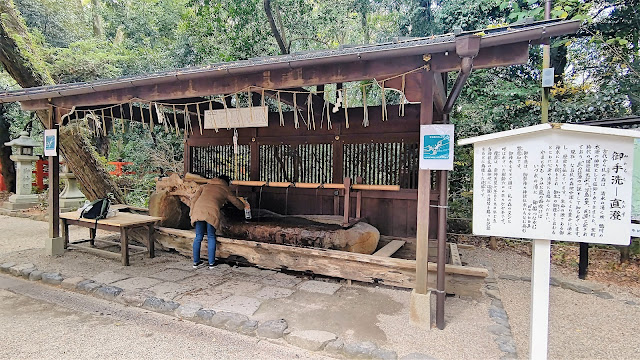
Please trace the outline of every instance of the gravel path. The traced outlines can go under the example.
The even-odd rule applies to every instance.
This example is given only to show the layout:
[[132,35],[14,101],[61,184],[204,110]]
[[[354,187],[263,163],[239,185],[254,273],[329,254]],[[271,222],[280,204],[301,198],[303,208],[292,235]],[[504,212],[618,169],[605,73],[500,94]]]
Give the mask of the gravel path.
[[[640,359],[640,344],[637,339],[640,334],[640,299],[624,289],[613,285],[604,287],[604,291],[611,295],[613,299],[604,299],[591,294],[584,294],[558,287],[552,286],[550,290],[549,359]],[[519,357],[528,359],[529,349],[529,329],[530,319],[531,283],[527,281],[499,279],[498,284],[504,306],[509,318]],[[496,277],[511,275],[522,277],[531,276],[531,258],[506,250],[499,252],[478,248],[471,250],[463,250],[463,260],[471,265],[485,265],[493,267]],[[552,265],[551,275],[560,279],[577,281],[577,271],[570,272]]]

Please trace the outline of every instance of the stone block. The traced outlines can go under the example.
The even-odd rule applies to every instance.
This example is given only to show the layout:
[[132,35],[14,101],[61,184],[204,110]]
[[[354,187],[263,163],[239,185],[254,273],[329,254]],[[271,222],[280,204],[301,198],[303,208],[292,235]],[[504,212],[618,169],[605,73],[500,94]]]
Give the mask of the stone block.
[[64,248],[64,238],[60,237],[55,237],[57,238],[45,238],[45,254],[49,256],[58,256],[64,254],[65,249]]
[[321,281],[311,280],[303,283],[299,286],[299,289],[305,291],[330,295],[333,295],[341,286],[340,284]]
[[493,325],[488,326],[488,331],[493,334],[500,336],[511,336],[511,332],[509,328],[501,325],[495,324]]
[[325,345],[324,351],[328,352],[328,353],[336,355],[341,354],[344,346],[344,342],[342,339],[338,338],[337,340],[331,341]]
[[0,264],[0,272],[7,273],[9,273],[11,267],[18,265],[14,262],[5,262],[7,263]]
[[251,282],[239,280],[230,280],[220,285],[220,288],[227,292],[231,292],[235,295],[253,295],[263,287],[263,285],[255,282]]
[[223,328],[228,330],[237,332],[244,323],[249,320],[247,316],[235,313],[227,312],[216,312],[210,320],[210,324],[215,327],[219,328]]
[[192,271],[189,271],[177,269],[173,269],[169,268],[171,269],[166,269],[156,274],[150,275],[150,277],[164,281],[174,282],[178,282],[187,278],[194,276],[196,274]]
[[29,269],[35,269],[35,265],[31,263],[25,263],[23,264],[15,265],[10,268],[9,269],[9,273],[12,275],[17,276],[21,276],[21,272],[24,270]]
[[602,291],[598,291],[593,293],[595,294],[594,295],[603,299],[612,299],[614,298],[610,293]]
[[497,318],[501,319],[508,320],[507,314],[505,310],[498,308],[494,306],[491,306],[488,311],[489,312],[489,316],[493,319]]
[[29,268],[21,270],[20,275],[22,277],[26,279],[29,279],[30,274],[38,269],[35,267],[31,267],[33,268]]
[[500,294],[498,290],[486,290],[486,292],[485,292],[488,297],[494,299],[501,299]]
[[61,275],[60,273],[54,272],[52,273],[48,272],[44,272],[46,273],[42,273],[41,278],[42,282],[53,285],[59,285],[64,279]]
[[134,277],[115,282],[110,285],[116,286],[129,291],[134,291],[146,289],[158,284],[161,281],[159,280],[146,277]]
[[497,343],[499,348],[502,352],[514,354],[516,353],[516,347],[514,342],[511,336],[500,336],[496,339],[496,343]]
[[96,289],[95,293],[94,291],[95,296],[108,300],[112,300],[114,299],[123,292],[123,289],[122,289],[118,287],[108,285],[104,285]]
[[294,290],[285,288],[274,287],[270,286],[266,286],[257,292],[255,295],[256,298],[262,300],[275,299],[284,298],[289,296],[295,292]]
[[131,277],[128,275],[117,273],[113,271],[105,271],[94,276],[90,279],[97,283],[107,284],[111,284],[128,278]]
[[181,305],[177,303],[172,301],[166,301],[160,298],[154,297],[148,297],[142,305],[143,308],[157,312],[168,313],[172,312]]
[[275,271],[271,270],[265,270],[254,267],[235,267],[231,269],[235,272],[236,272],[252,276],[263,278],[269,275],[272,275],[276,273]]
[[208,324],[212,317],[215,315],[215,311],[207,309],[201,309],[196,312],[195,316],[194,321],[201,323]]
[[323,349],[327,343],[337,340],[337,336],[333,333],[317,330],[301,330],[299,331],[293,331],[284,338],[288,343],[301,348],[313,351],[318,351]]
[[146,290],[137,290],[133,291],[125,289],[116,299],[119,302],[126,305],[134,306],[138,307],[142,305],[147,298],[156,295],[151,292]]
[[582,280],[573,280],[571,281],[560,281],[560,285],[562,288],[585,294],[590,294],[597,291],[602,291],[604,288],[604,286],[600,284],[597,284]]
[[155,293],[157,297],[167,299],[173,299],[193,289],[193,287],[188,285],[171,282],[162,282],[149,288],[149,290]]
[[415,289],[411,292],[410,303],[410,321],[415,325],[421,328],[426,329],[430,329],[431,325],[431,292],[429,291],[425,294],[416,293]]
[[79,282],[76,286],[76,290],[87,293],[92,293],[103,285],[95,282],[92,280],[86,280]]
[[29,275],[29,280],[32,281],[37,281],[41,280],[43,272],[38,270],[33,270]]
[[224,311],[236,313],[251,316],[257,311],[261,304],[261,302],[259,299],[243,296],[236,295],[226,298],[214,305],[214,309],[218,311]]
[[255,335],[257,327],[258,327],[258,322],[254,320],[248,320],[242,324],[238,330],[238,332],[246,335],[253,336]]
[[386,360],[396,360],[398,357],[396,352],[391,350],[383,349],[378,348],[371,353],[371,358],[373,359]]
[[344,344],[343,353],[346,357],[352,358],[367,359],[371,358],[374,351],[378,349],[376,344],[372,342],[367,341],[365,342],[360,342]]
[[73,290],[74,290],[79,282],[86,280],[82,277],[71,277],[73,278],[68,278],[63,280],[61,284],[62,288]]
[[285,331],[288,327],[287,321],[283,319],[276,320],[272,320],[261,323],[256,330],[257,336],[267,338],[275,339],[283,337]]
[[283,288],[292,288],[299,284],[303,279],[290,275],[282,273],[276,272],[278,273],[273,274],[261,279],[260,282],[263,284]]
[[187,304],[183,304],[175,310],[175,315],[181,318],[193,318],[195,317],[197,312],[203,308],[201,304],[195,303],[185,303]]

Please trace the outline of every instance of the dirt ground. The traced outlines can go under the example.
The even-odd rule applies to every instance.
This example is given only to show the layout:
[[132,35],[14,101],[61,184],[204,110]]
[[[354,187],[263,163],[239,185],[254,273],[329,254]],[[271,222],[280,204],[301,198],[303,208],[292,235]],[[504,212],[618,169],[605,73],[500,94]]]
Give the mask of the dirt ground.
[[[620,263],[620,252],[615,249],[598,248],[591,246],[589,250],[589,262],[587,279],[609,285],[615,285],[628,288],[635,295],[640,296],[640,255],[631,255],[629,262]],[[552,243],[552,262],[561,273],[568,276],[574,276],[578,273],[579,251],[579,243]],[[497,239],[495,251],[511,251],[526,257],[531,257],[531,242],[517,239]],[[466,235],[450,236],[450,240],[455,239],[460,243],[473,245],[479,248],[490,249],[489,238]]]

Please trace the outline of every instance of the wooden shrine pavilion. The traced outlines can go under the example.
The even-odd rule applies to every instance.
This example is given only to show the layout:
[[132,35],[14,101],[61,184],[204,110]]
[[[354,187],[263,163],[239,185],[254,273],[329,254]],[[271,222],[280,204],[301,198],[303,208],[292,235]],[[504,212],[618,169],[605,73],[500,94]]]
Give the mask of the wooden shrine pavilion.
[[[552,37],[577,32],[580,21],[551,20],[484,30],[400,40],[383,44],[342,47],[337,49],[251,59],[87,83],[65,84],[0,93],[0,102],[20,102],[24,110],[50,110],[52,115],[47,128],[66,127],[70,118],[81,118],[90,113],[105,121],[114,118],[146,123],[151,128],[159,126],[185,135],[184,171],[210,177],[224,172],[252,186],[239,186],[238,191],[263,208],[286,214],[343,214],[346,222],[363,217],[383,235],[406,238],[415,247],[415,261],[348,253],[323,261],[309,260],[299,264],[301,254],[271,256],[263,266],[315,272],[327,275],[413,288],[415,294],[428,294],[427,272],[437,270],[438,324],[442,329],[444,316],[447,172],[439,170],[432,182],[432,171],[418,169],[420,124],[447,123],[455,102],[472,70],[527,63],[531,45],[540,44]],[[238,93],[247,96],[249,105],[266,111],[267,126],[228,129],[230,123],[213,125],[204,113],[208,110],[231,109],[239,104]],[[382,103],[376,106],[348,107],[346,92],[355,81],[382,89]],[[50,209],[51,237],[59,237],[58,157],[50,157]],[[486,276],[486,272],[447,264],[447,286],[456,286],[456,276]],[[428,264],[429,239],[437,239],[437,264]],[[220,244],[219,251],[227,251],[240,244],[239,239]],[[371,190],[368,185],[400,187],[397,191]],[[451,90],[447,88],[448,72],[458,72]],[[261,251],[280,251],[278,245],[261,246]],[[320,257],[332,252],[303,249]],[[263,186],[267,183],[290,183],[285,187]],[[385,94],[396,99],[394,106],[385,102]],[[295,183],[314,184],[318,186],[296,187]],[[342,184],[334,188],[322,184]]]

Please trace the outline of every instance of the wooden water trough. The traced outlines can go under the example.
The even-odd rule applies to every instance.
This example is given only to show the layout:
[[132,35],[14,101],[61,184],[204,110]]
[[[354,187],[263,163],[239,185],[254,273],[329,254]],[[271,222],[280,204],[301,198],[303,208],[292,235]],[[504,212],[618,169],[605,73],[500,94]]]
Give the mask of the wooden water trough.
[[[234,239],[217,236],[216,257],[268,269],[277,270],[288,270],[315,274],[370,283],[374,283],[410,289],[414,288],[416,273],[416,260],[389,257],[395,253],[391,248],[406,240],[415,243],[415,239],[399,239],[382,236],[379,248],[374,254],[370,255],[318,248],[308,248]],[[445,283],[446,292],[460,296],[477,298],[481,296],[481,288],[488,273],[487,269],[448,264],[445,267],[446,278]],[[159,227],[156,234],[156,242],[164,249],[170,248],[188,256],[192,251],[192,244],[195,234],[194,230],[187,230]],[[434,288],[435,284],[437,264],[428,262],[428,286]],[[202,252],[206,254],[206,245],[204,241]]]

